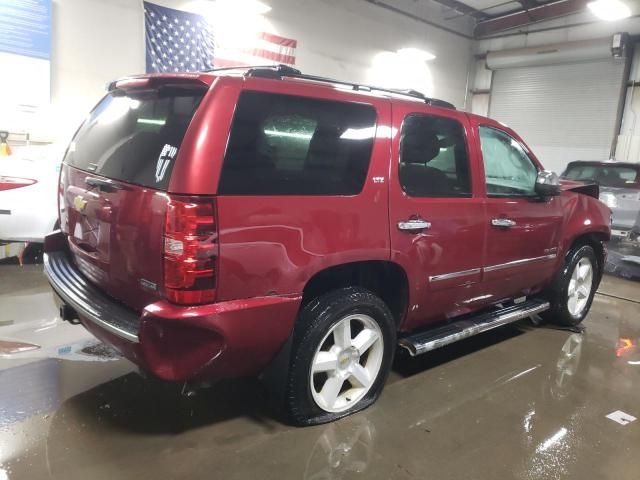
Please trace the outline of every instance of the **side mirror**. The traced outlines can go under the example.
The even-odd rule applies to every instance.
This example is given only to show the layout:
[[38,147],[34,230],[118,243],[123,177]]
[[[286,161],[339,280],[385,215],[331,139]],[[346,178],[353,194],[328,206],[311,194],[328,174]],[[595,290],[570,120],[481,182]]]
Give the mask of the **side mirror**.
[[538,173],[535,184],[535,192],[539,195],[545,197],[560,195],[561,189],[558,175],[555,172],[544,170]]

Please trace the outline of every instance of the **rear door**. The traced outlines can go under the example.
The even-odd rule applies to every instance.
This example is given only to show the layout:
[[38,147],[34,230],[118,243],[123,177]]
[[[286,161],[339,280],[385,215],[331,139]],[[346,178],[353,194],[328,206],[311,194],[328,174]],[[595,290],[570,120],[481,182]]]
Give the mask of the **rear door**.
[[162,284],[162,243],[169,181],[185,133],[206,91],[205,85],[163,83],[152,87],[140,82],[138,88],[127,90],[117,89],[109,93],[94,109],[75,135],[65,156],[61,178],[61,227],[68,236],[69,247],[78,267],[87,277],[107,293],[134,308],[140,309],[159,296]]
[[484,206],[479,191],[472,147],[470,126],[466,115],[456,111],[417,106],[398,103],[393,106],[394,125],[401,125],[401,129],[393,143],[390,194],[390,211],[392,260],[402,265],[408,275],[411,287],[406,328],[411,329],[426,323],[468,312],[482,305],[482,299],[477,298],[476,291],[481,277],[482,257],[484,246]]
[[494,123],[476,125],[484,171],[486,196],[485,243],[485,254],[482,295],[494,301],[523,294],[527,294],[551,278],[557,266],[563,216],[560,197],[556,196],[544,199],[535,194],[534,188],[537,174],[541,167],[522,142],[511,132]]

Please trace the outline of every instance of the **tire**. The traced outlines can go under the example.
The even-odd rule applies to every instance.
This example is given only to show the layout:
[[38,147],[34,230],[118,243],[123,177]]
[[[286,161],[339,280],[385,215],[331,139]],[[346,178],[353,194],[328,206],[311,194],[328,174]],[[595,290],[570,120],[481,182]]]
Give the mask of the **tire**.
[[601,276],[599,269],[599,263],[593,248],[588,245],[578,245],[571,250],[567,256],[564,264],[554,280],[547,294],[552,307],[542,315],[548,321],[563,326],[576,326],[585,318],[589,311]]
[[375,402],[381,391],[391,368],[396,345],[396,327],[392,314],[382,300],[367,290],[355,287],[349,287],[324,294],[304,306],[299,315],[294,333],[286,386],[285,407],[287,419],[292,423],[300,426],[326,423],[362,410]]

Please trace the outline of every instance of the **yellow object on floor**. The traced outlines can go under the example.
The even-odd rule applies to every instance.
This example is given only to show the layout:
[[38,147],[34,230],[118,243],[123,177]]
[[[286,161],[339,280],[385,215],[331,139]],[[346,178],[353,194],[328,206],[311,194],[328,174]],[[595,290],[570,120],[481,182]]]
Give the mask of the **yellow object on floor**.
[[4,142],[0,144],[0,156],[5,157],[9,156],[12,154],[10,146],[5,142]]

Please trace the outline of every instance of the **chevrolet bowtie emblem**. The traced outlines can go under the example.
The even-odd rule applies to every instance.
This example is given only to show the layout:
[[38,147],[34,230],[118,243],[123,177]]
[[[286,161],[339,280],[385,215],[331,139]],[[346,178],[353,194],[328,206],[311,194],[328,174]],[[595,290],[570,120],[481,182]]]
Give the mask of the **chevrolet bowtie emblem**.
[[87,204],[87,201],[80,195],[79,195],[74,198],[73,203],[74,207],[79,211],[83,211]]

